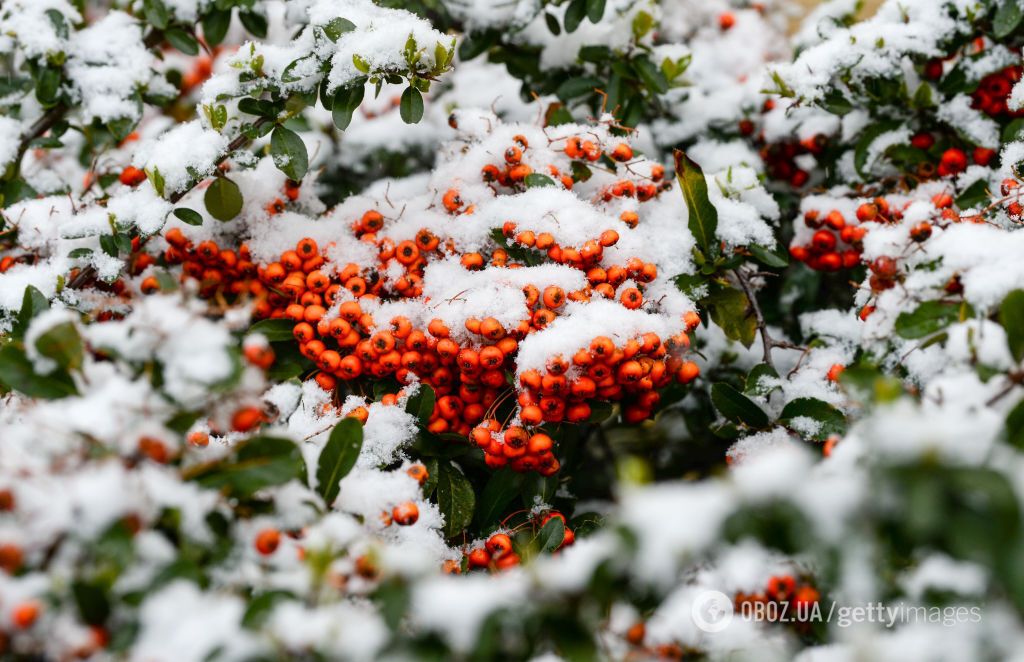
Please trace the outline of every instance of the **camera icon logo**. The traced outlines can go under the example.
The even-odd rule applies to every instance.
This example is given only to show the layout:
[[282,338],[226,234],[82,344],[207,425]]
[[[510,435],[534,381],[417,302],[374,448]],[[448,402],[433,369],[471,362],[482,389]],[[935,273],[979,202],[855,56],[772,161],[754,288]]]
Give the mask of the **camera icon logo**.
[[734,611],[732,600],[722,592],[715,590],[709,590],[701,592],[694,601],[691,608],[691,615],[695,624],[701,631],[709,633],[716,633],[726,629],[733,619]]

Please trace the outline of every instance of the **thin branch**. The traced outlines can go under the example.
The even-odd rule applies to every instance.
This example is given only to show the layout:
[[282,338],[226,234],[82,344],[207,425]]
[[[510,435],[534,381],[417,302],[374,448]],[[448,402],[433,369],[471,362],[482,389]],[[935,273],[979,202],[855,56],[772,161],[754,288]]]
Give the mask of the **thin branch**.
[[998,392],[985,402],[985,406],[992,407],[1000,400],[1012,392],[1018,386],[1024,382],[1024,371],[1012,371],[1007,374],[1008,383]]
[[757,328],[762,340],[763,354],[763,362],[775,370],[772,354],[772,349],[776,348],[797,350],[807,352],[806,348],[787,341],[776,339],[771,336],[758,301],[752,287],[744,274],[738,268],[733,270],[733,274],[748,300],[751,312],[755,315]]

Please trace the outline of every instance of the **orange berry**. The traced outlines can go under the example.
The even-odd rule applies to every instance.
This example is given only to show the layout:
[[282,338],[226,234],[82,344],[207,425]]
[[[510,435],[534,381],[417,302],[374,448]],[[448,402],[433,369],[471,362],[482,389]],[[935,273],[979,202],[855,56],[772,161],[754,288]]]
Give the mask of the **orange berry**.
[[208,432],[202,431],[194,431],[188,435],[187,440],[190,445],[201,448],[208,446],[210,440]]
[[406,471],[407,474],[414,479],[421,485],[425,484],[429,477],[429,473],[426,467],[422,464],[417,463],[410,466]]
[[412,525],[418,520],[419,514],[418,506],[413,502],[407,502],[396,506],[392,509],[392,517],[394,522],[399,525],[404,526]]
[[13,626],[17,629],[24,630],[30,628],[37,621],[42,607],[38,601],[32,600],[17,605],[11,612],[11,621]]
[[231,426],[234,431],[241,432],[249,432],[263,422],[264,416],[261,410],[257,407],[250,406],[237,410],[232,417]]
[[281,535],[277,529],[271,528],[261,530],[257,535],[254,544],[256,549],[261,555],[268,556],[274,553],[277,549],[280,543]]
[[700,373],[700,369],[698,365],[691,361],[687,361],[682,364],[677,373],[677,379],[680,383],[687,384],[693,381]]

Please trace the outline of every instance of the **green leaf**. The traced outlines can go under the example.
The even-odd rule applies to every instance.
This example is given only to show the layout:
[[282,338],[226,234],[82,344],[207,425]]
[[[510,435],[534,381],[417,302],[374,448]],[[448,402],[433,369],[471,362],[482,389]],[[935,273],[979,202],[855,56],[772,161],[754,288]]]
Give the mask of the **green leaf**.
[[241,11],[239,14],[239,19],[248,32],[259,38],[264,38],[267,34],[268,25],[266,17],[259,13],[252,11]]
[[751,370],[747,376],[744,388],[745,393],[758,396],[764,396],[780,387],[778,385],[772,386],[766,386],[761,383],[764,378],[769,378],[778,379],[779,375],[774,368],[766,363],[762,363],[755,366]]
[[555,186],[555,181],[549,176],[539,173],[531,173],[523,180],[528,188],[533,188]]
[[339,130],[345,130],[349,125],[355,109],[359,107],[363,99],[365,88],[365,84],[360,84],[339,88],[335,93],[332,110],[332,118],[335,125]]
[[867,177],[868,173],[864,169],[867,164],[867,160],[871,146],[878,137],[884,134],[898,129],[902,127],[902,120],[892,120],[872,125],[862,131],[860,139],[855,147],[854,160],[854,164],[857,171],[862,177]]
[[787,267],[789,263],[788,256],[782,253],[773,251],[767,248],[755,244],[748,247],[754,258],[763,264],[771,268],[783,268]]
[[661,94],[667,92],[669,88],[667,79],[662,70],[646,57],[639,57],[633,61],[633,67],[636,72],[647,88],[654,92]]
[[1024,450],[1024,400],[1022,400],[1008,414],[1006,420],[1006,439],[1008,443],[1019,450]]
[[199,213],[189,208],[176,208],[173,213],[178,219],[190,225],[197,226],[203,225],[203,218]]
[[602,18],[605,11],[606,0],[587,0],[587,16],[590,22],[597,24]]
[[575,32],[585,17],[587,12],[587,0],[572,0],[565,13],[563,22],[565,31],[569,33]]
[[45,107],[50,107],[56,104],[60,90],[61,80],[61,72],[58,68],[48,67],[41,70],[38,77],[36,85],[35,94],[38,101]]
[[440,510],[445,519],[443,530],[446,537],[451,538],[463,531],[472,522],[476,499],[472,486],[466,477],[451,462],[439,465],[437,486],[435,491]]
[[406,404],[406,412],[415,416],[422,427],[426,427],[433,412],[436,401],[436,394],[433,388],[426,384],[420,384],[416,394],[409,398]]
[[1005,297],[1000,307],[999,319],[1006,333],[1008,345],[1014,360],[1020,362],[1024,357],[1024,290],[1017,289],[1011,292]]
[[226,177],[219,177],[207,188],[204,198],[204,203],[209,213],[216,219],[222,221],[228,221],[236,217],[242,209],[243,201],[242,195],[237,184]]
[[351,471],[359,457],[363,442],[363,428],[361,423],[353,418],[344,418],[333,429],[326,444],[320,454],[317,471],[317,490],[329,507],[334,502],[340,490],[340,481]]
[[84,357],[84,351],[81,337],[73,322],[67,321],[56,325],[49,329],[38,338],[35,343],[36,349],[40,354],[53,360],[64,370],[76,370],[81,367]]
[[789,425],[792,419],[799,417],[811,418],[820,424],[820,429],[809,437],[818,440],[823,440],[832,434],[843,434],[846,429],[846,418],[841,411],[829,404],[816,398],[805,397],[792,400],[786,404],[779,417],[780,422]]
[[901,337],[907,339],[920,339],[942,330],[960,318],[961,306],[957,303],[946,303],[938,301],[927,301],[918,306],[913,312],[904,312],[899,315],[895,323],[895,332]]
[[89,257],[93,254],[93,250],[89,248],[76,248],[69,252],[68,257],[73,259]]
[[413,124],[419,122],[422,118],[424,111],[424,104],[422,96],[419,90],[414,87],[410,86],[406,88],[401,97],[400,104],[400,114],[403,121],[408,124]]
[[994,35],[998,40],[1008,36],[1016,30],[1024,16],[1024,10],[1021,6],[1019,0],[1003,0],[997,9],[993,21],[993,31]]
[[111,613],[111,606],[108,596],[101,583],[89,583],[82,581],[73,581],[71,586],[72,595],[82,621],[88,625],[97,626],[103,625]]
[[739,290],[728,288],[722,288],[707,296],[702,302],[707,309],[712,321],[721,328],[729,339],[742,343],[745,347],[749,347],[753,344],[757,331],[757,321],[752,312],[750,303],[745,293]]
[[540,504],[546,504],[550,505],[557,491],[559,484],[558,476],[553,476],[545,477],[537,473],[531,473],[526,475],[521,491],[521,500],[524,507],[530,509]]
[[173,28],[166,31],[164,35],[167,41],[176,49],[188,55],[197,56],[199,52],[199,43],[193,35],[179,28]]
[[980,179],[972,184],[957,197],[955,201],[956,205],[959,209],[964,210],[982,206],[989,201],[988,182],[984,179]]
[[296,322],[285,319],[265,319],[257,322],[249,327],[248,333],[254,334],[258,333],[266,337],[268,341],[272,342],[276,341],[293,340],[293,330]]
[[50,305],[48,300],[39,289],[32,285],[28,285],[25,289],[23,294],[21,307],[18,314],[15,332],[15,338],[20,339],[28,328],[31,321],[35,316],[49,309]]
[[288,439],[259,436],[239,445],[233,457],[197,467],[186,474],[188,479],[197,481],[208,488],[220,489],[237,498],[245,498],[266,487],[283,484],[293,480],[304,480],[306,471],[300,448],[296,443]]
[[564,101],[568,101],[580,96],[592,94],[595,89],[602,87],[602,83],[599,79],[591,77],[574,77],[568,79],[559,86],[556,91],[556,95]]
[[719,244],[715,235],[718,221],[717,211],[710,201],[708,194],[707,182],[702,169],[681,150],[675,150],[675,163],[676,175],[686,203],[688,212],[688,226],[698,245],[706,256],[716,256],[719,251]]
[[1024,118],[1016,118],[1009,123],[1003,130],[1002,135],[1002,143],[1007,143],[1019,140],[1024,140]]
[[337,17],[322,27],[325,34],[332,42],[336,42],[340,38],[342,34],[356,30],[356,25],[350,21],[342,17]]
[[550,13],[545,12],[544,16],[546,24],[550,33],[555,36],[560,35],[561,29],[557,17]]
[[770,421],[766,413],[755,403],[727,383],[722,382],[711,385],[711,400],[717,410],[727,419],[737,423],[741,423],[753,428],[762,429],[768,427]]
[[169,13],[162,0],[143,0],[143,10],[146,21],[155,28],[162,30],[167,28],[169,20]]
[[353,64],[356,68],[356,69],[362,73],[367,74],[370,72],[370,66],[368,62],[357,54],[353,54],[352,58],[353,60]]
[[308,169],[308,157],[305,145],[298,134],[280,124],[274,129],[271,139],[271,153],[275,166],[293,181],[301,181]]
[[477,523],[482,529],[499,523],[499,519],[508,505],[520,492],[525,480],[525,474],[513,471],[506,467],[496,471],[492,474],[481,495],[476,514]]
[[56,399],[77,394],[77,390],[70,376],[65,372],[58,370],[48,375],[38,375],[34,372],[32,364],[23,351],[11,344],[0,348],[0,384],[33,398]]
[[565,525],[561,518],[557,517],[552,517],[541,529],[537,537],[541,553],[548,553],[553,552],[559,548],[564,540],[565,534]]
[[230,26],[232,15],[231,9],[211,9],[202,19],[203,36],[206,42],[210,47],[214,47],[222,42]]

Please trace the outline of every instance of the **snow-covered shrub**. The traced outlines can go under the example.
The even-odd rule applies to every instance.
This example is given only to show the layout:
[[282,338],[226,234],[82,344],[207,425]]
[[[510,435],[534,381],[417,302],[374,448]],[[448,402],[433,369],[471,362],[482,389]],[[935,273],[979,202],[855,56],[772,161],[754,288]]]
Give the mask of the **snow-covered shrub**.
[[793,5],[741,0],[292,0],[8,0],[0,11],[0,655],[14,659],[246,660],[251,659],[1009,659],[1022,649],[1024,536],[1024,285],[1021,184],[1024,159],[1024,10],[1016,0],[890,0],[862,21],[852,0],[825,2],[792,32]]

